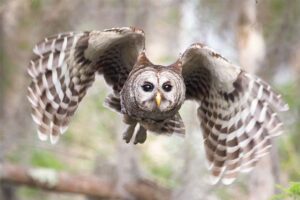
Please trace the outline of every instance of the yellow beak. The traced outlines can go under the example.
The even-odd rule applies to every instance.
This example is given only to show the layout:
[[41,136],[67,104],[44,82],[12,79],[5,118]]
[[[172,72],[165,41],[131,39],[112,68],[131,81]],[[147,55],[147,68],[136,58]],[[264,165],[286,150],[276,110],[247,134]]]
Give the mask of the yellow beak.
[[161,102],[161,94],[158,92],[157,92],[155,100],[156,100],[156,103],[158,107],[160,106]]

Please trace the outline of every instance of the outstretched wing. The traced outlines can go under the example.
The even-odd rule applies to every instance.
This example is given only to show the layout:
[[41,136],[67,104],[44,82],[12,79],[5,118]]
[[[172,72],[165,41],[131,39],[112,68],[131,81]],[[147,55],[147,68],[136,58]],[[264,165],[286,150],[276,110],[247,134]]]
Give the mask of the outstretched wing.
[[203,133],[206,154],[213,177],[213,182],[217,183],[221,179],[224,184],[230,184],[236,177],[240,171],[249,171],[255,165],[259,158],[268,153],[271,144],[270,139],[275,136],[279,135],[282,131],[282,124],[275,111],[283,111],[288,110],[288,105],[283,102],[281,95],[272,90],[270,86],[262,80],[254,76],[249,74],[238,67],[232,64],[220,55],[202,44],[194,44],[181,56],[182,66],[182,73],[186,86],[186,99],[197,100],[200,104],[198,111],[198,116],[201,122]]
[[63,134],[69,123],[71,117],[77,109],[79,103],[94,80],[97,72],[103,75],[107,83],[112,86],[116,96],[118,95],[131,70],[137,59],[139,52],[144,49],[144,35],[143,31],[135,28],[126,28],[117,28],[100,31],[93,31],[76,33],[72,32],[59,34],[51,37],[46,38],[35,46],[33,50],[34,54],[28,68],[28,73],[32,80],[28,90],[28,98],[32,107],[32,116],[38,127],[38,135],[41,140],[47,140],[49,135],[52,143],[57,142],[59,134]]

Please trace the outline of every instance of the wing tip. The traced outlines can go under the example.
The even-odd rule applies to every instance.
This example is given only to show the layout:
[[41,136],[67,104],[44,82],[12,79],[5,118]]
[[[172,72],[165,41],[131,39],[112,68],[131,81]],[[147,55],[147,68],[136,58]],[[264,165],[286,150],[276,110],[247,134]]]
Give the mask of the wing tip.
[[229,185],[233,183],[236,179],[236,177],[231,177],[233,178],[222,178],[222,183],[225,185]]
[[63,134],[67,131],[68,127],[69,126],[61,126],[60,129],[60,133]]
[[38,130],[37,133],[38,134],[38,138],[42,141],[47,141],[48,139],[48,135],[45,133],[43,133]]
[[284,104],[281,108],[280,111],[284,111],[282,112],[287,111],[289,110],[289,105],[288,104]]
[[212,175],[209,177],[211,185],[215,185],[220,182],[221,176],[214,176]]
[[50,141],[52,145],[56,144],[57,143],[59,139],[59,135],[56,135],[50,134]]

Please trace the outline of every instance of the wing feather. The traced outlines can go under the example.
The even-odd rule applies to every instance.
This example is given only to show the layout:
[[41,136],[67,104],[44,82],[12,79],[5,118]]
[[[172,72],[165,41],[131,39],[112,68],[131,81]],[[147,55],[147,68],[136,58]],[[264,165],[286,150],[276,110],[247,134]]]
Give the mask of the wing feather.
[[281,95],[276,92],[265,82],[259,78],[249,74],[238,67],[232,64],[220,55],[202,44],[194,44],[181,56],[182,66],[182,73],[186,86],[186,99],[197,100],[200,104],[198,111],[198,116],[201,122],[206,153],[212,175],[213,182],[217,184],[221,179],[224,184],[229,184],[233,182],[240,171],[248,171],[252,169],[260,158],[268,152],[271,145],[271,138],[282,133],[282,124],[276,112],[288,110],[288,106],[282,99]]
[[103,31],[91,31],[76,33],[72,32],[60,34],[46,38],[37,44],[33,50],[34,54],[31,60],[27,71],[31,78],[31,83],[28,89],[28,99],[32,107],[32,117],[37,126],[39,139],[47,140],[49,136],[52,143],[56,143],[60,134],[64,133],[81,100],[85,95],[88,89],[93,83],[97,72],[103,75],[107,83],[112,86],[116,94],[120,91],[125,81],[137,58],[138,54],[144,47],[144,35],[142,31],[134,28],[126,28],[111,29]]

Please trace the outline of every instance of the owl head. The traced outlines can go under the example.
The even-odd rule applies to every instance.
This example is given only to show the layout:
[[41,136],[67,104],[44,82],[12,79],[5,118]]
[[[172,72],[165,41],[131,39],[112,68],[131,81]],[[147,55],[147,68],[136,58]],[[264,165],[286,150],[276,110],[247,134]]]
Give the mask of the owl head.
[[143,117],[163,120],[164,119],[174,115],[180,108],[185,98],[185,85],[181,73],[181,64],[179,61],[173,64],[168,66],[154,65],[148,60],[144,52],[141,52],[136,63],[127,80],[121,92],[121,103],[124,108],[125,112],[136,115],[143,118]]

